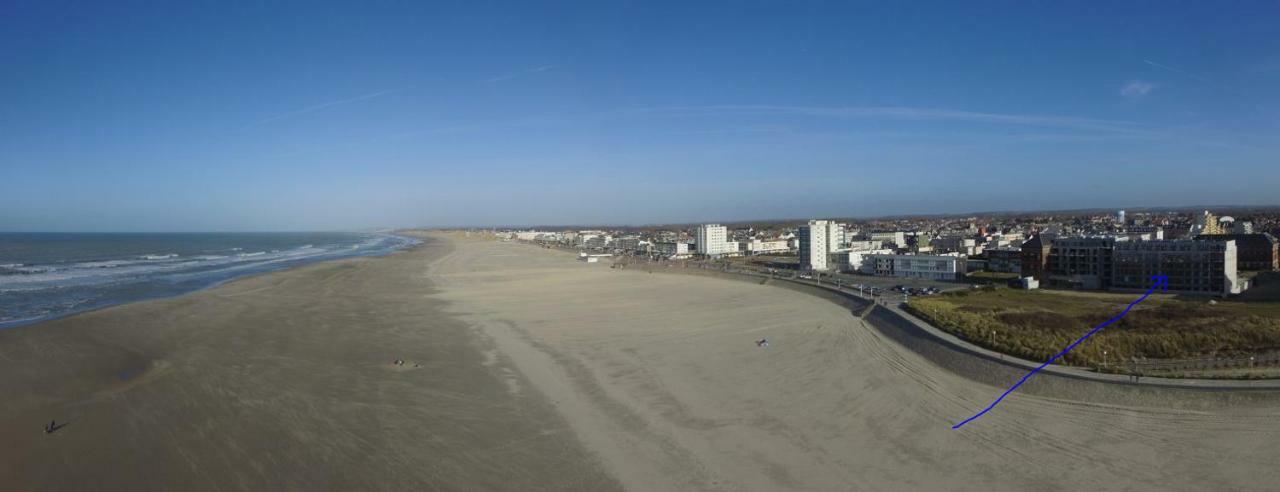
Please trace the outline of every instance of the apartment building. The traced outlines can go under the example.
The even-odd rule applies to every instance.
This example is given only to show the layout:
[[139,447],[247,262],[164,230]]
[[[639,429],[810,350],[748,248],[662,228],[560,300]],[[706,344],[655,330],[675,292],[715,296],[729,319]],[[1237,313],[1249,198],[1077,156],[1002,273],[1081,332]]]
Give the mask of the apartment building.
[[1118,240],[1113,237],[1059,237],[1052,241],[1047,264],[1047,277],[1049,285],[1054,287],[1089,290],[1102,290],[1109,287],[1112,271],[1112,251]]
[[1237,247],[1235,241],[1156,240],[1150,241],[1119,242],[1114,245],[1113,273],[1110,288],[1118,290],[1142,290],[1152,287],[1151,278],[1156,275],[1165,275],[1169,278],[1168,291],[1182,293],[1225,296],[1239,293],[1244,289],[1237,275]]

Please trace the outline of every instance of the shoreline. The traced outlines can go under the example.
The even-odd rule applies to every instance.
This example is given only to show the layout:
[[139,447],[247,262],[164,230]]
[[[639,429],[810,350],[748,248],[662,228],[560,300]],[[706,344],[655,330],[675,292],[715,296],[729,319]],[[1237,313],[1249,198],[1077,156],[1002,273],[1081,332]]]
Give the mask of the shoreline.
[[[372,258],[383,257],[414,249],[424,244],[420,243],[385,252],[363,255],[357,255],[301,261],[276,267],[253,271],[223,279],[191,290],[145,296],[102,305],[81,310],[72,310],[50,316],[41,316],[0,322],[0,331],[35,326],[80,315],[137,303],[176,298],[209,290],[233,282],[262,275],[288,271],[316,264],[362,258]],[[382,234],[423,241],[425,236],[417,237],[397,232]]]
[[[0,441],[0,488],[19,490],[79,490],[89,483],[108,489],[409,489],[426,484],[449,489],[495,489],[511,483],[529,483],[533,488],[607,490],[618,487],[563,428],[567,425],[540,394],[510,392],[511,369],[501,360],[489,361],[487,341],[445,311],[428,271],[453,246],[445,241],[431,241],[384,256],[346,258],[245,277],[177,297],[126,304],[0,332],[0,395]],[[52,419],[65,426],[50,435],[37,430]]]

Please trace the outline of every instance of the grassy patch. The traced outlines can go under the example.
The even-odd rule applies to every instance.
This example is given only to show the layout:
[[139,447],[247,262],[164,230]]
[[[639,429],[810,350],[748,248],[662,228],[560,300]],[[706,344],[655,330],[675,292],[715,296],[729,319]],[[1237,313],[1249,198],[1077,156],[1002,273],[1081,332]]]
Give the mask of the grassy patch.
[[[1153,296],[1133,310],[1130,314],[1080,345],[1065,357],[1066,364],[1095,367],[1102,364],[1104,349],[1109,363],[1113,365],[1134,357],[1149,359],[1235,358],[1280,351],[1280,303],[1219,302],[1213,306],[1205,299],[1186,300],[1168,296]],[[912,300],[909,310],[938,327],[976,344],[1030,360],[1046,360],[1097,325],[1120,313],[1138,295],[999,289],[959,293]]]
[[1003,272],[978,271],[976,272],[967,273],[966,278],[973,281],[1000,282],[1008,282],[1019,278],[1019,274]]

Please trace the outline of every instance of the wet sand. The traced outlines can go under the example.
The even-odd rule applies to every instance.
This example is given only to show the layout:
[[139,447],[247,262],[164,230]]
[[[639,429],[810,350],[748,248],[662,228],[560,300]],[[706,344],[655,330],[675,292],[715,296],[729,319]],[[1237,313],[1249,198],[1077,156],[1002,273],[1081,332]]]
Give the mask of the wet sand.
[[[572,254],[513,243],[459,241],[457,249],[440,261],[433,277],[452,313],[482,329],[538,390],[549,397],[582,441],[629,490],[1269,490],[1280,480],[1280,397],[1254,392],[1247,397],[1045,379],[1008,398],[995,411],[957,431],[950,426],[984,407],[1020,375],[1008,371],[974,379],[942,367],[965,367],[964,361],[931,360],[878,331],[836,303],[790,289],[705,276],[654,274],[574,261]],[[758,348],[753,340],[769,338],[769,348]]]
[[[486,339],[443,314],[427,274],[432,261],[449,251],[446,242],[432,242],[422,248],[386,257],[343,260],[248,278],[182,297],[121,306],[0,333],[0,490],[527,490],[542,489],[611,490],[618,485],[582,447],[564,419],[536,392],[519,391],[519,375],[494,354]],[[51,418],[66,426],[49,435],[41,429]],[[391,364],[396,357],[406,360],[404,367]]]

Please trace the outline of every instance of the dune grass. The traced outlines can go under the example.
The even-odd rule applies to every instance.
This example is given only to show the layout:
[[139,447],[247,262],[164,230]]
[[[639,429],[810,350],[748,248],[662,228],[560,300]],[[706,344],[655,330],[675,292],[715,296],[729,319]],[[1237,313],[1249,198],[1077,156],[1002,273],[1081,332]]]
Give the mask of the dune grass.
[[[1166,295],[1154,295],[1118,322],[1114,323],[1069,353],[1062,362],[1071,365],[1097,367],[1103,363],[1103,350],[1109,364],[1116,364],[1134,357],[1141,359],[1235,358],[1280,351],[1280,303],[1219,302],[1210,304],[1208,299],[1182,299]],[[938,327],[976,344],[1018,357],[1039,361],[1046,360],[1094,327],[1121,312],[1139,294],[1125,294],[990,289],[960,292],[913,300],[907,309]]]

